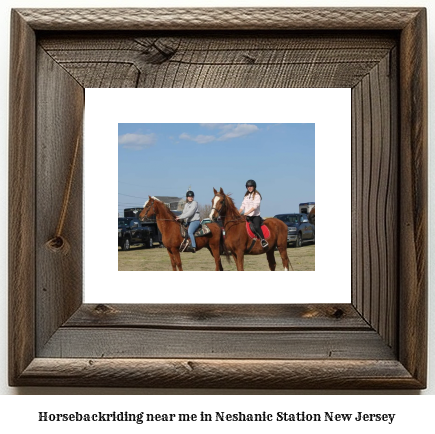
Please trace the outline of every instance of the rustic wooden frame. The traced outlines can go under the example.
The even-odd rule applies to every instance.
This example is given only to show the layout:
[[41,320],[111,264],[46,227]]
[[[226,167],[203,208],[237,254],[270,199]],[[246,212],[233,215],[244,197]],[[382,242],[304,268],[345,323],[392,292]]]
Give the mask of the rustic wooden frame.
[[[25,9],[12,11],[10,98],[10,169],[9,319],[9,381],[12,386],[203,387],[210,388],[333,389],[417,389],[426,387],[427,353],[427,133],[426,10],[421,8],[367,9],[338,8],[286,9],[107,9]],[[81,128],[85,94],[78,78],[40,41],[45,38],[79,37],[87,32],[114,32],[119,36],[135,31],[155,31],[167,34],[202,36],[202,32],[245,31],[268,36],[272,32],[326,32],[339,35],[350,32],[367,35],[377,32],[397,40],[386,61],[378,63],[353,86],[353,150],[352,303],[348,305],[82,305],[81,164],[73,184],[64,234],[72,246],[68,256],[48,251],[43,245],[55,230],[75,142]],[[367,209],[375,210],[374,231],[369,231]],[[314,84],[321,83],[312,67]],[[169,56],[161,46],[158,55]],[[255,62],[248,54],[246,62]],[[87,65],[83,74],[91,73]]]

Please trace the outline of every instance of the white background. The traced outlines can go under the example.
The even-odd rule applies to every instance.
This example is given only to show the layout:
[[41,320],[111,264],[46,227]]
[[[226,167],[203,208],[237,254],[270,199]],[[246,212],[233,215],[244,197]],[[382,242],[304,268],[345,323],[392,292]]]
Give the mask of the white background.
[[[3,0],[0,6],[1,33],[0,123],[0,202],[2,205],[0,220],[0,292],[1,314],[0,314],[0,393],[5,395],[43,395],[45,396],[13,397],[13,396],[0,396],[1,425],[10,430],[24,428],[36,429],[34,411],[49,409],[64,411],[79,410],[86,407],[89,410],[123,410],[130,407],[133,410],[138,407],[152,411],[163,407],[169,411],[175,408],[185,409],[187,406],[192,412],[211,407],[217,411],[224,406],[238,412],[239,409],[247,411],[254,401],[264,403],[264,410],[290,409],[287,411],[318,408],[324,411],[340,411],[352,407],[352,411],[369,410],[389,412],[393,408],[402,415],[403,430],[424,432],[434,424],[432,418],[434,404],[435,374],[434,373],[435,350],[433,312],[435,311],[435,302],[433,297],[434,268],[430,261],[435,244],[434,234],[429,225],[430,251],[429,251],[429,388],[424,391],[386,392],[403,396],[391,397],[363,395],[382,395],[385,391],[355,391],[355,392],[316,391],[317,394],[332,395],[326,398],[321,396],[292,396],[312,392],[296,392],[295,391],[272,392],[242,391],[247,394],[273,394],[273,396],[254,397],[231,396],[204,398],[196,395],[185,397],[140,397],[126,396],[115,400],[110,397],[100,397],[94,400],[91,394],[213,394],[221,391],[60,388],[10,388],[7,386],[7,215],[8,62],[9,62],[9,22],[10,7],[297,6],[299,7],[349,6],[349,1],[316,0],[282,1],[226,0],[226,1],[163,0],[162,2],[148,0],[71,0],[61,3],[55,0],[36,1]],[[434,68],[434,24],[435,23],[435,6],[433,1],[369,1],[361,0],[352,4],[353,6],[424,6],[428,8],[428,24],[429,24],[429,140],[435,131],[435,113],[433,109],[434,82],[431,75]],[[83,427],[74,424],[43,426],[45,432],[76,432]],[[362,425],[365,434],[370,428],[397,433],[400,429],[397,424],[382,426]],[[74,400],[60,399],[50,395],[67,394],[67,395],[84,394]],[[229,428],[240,431],[241,425],[230,425],[213,427],[220,432]],[[430,148],[430,160],[429,160],[431,185],[435,179],[433,173],[433,153]],[[117,432],[125,426],[114,425],[103,427],[114,432],[116,428]],[[295,428],[295,425],[281,426],[280,430],[288,432]],[[310,432],[320,428],[317,425],[302,427]],[[435,203],[433,188],[430,189],[430,203]],[[415,397],[412,394],[433,395],[429,397]],[[226,391],[223,392],[236,395],[241,391]],[[340,425],[329,425],[336,432]],[[342,397],[342,394],[356,394],[352,397]],[[185,429],[193,432],[190,423]],[[265,424],[259,428],[269,429]],[[142,433],[145,427],[138,426]],[[431,216],[433,207],[428,208]],[[347,424],[342,427],[348,432]],[[15,427],[7,426],[13,423]]]
[[[349,303],[351,298],[351,89],[86,89],[84,162],[85,166],[84,185],[85,205],[85,303],[324,303]],[[118,272],[118,255],[113,236],[103,237],[96,250],[94,237],[86,236],[94,231],[95,218],[103,209],[106,217],[98,222],[100,233],[113,235],[117,219],[118,191],[116,174],[118,167],[118,123],[140,123],[145,121],[151,123],[159,122],[170,123],[315,123],[316,169],[316,200],[317,210],[315,271],[282,273],[254,272],[211,273],[207,271],[185,272],[181,280],[180,275],[171,271],[151,272],[136,271]],[[330,230],[340,225],[340,239],[332,243]],[[151,290],[152,284],[163,280],[166,284],[158,291]],[[101,159],[102,143],[105,150],[104,163]],[[282,262],[277,258],[277,269],[282,270]],[[283,157],[289,159],[297,157],[290,154]],[[154,193],[144,191],[143,196]],[[213,195],[210,185],[210,201]],[[256,285],[246,285],[247,281]],[[227,102],[237,101],[236,105]]]

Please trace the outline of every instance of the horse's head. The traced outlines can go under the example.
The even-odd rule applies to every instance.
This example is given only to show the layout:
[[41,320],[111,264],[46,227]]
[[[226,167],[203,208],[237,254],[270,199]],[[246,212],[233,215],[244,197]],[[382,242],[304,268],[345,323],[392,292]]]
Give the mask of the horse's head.
[[155,204],[156,198],[149,196],[149,201],[148,199],[146,203],[145,201],[144,207],[140,214],[139,215],[139,220],[142,221],[155,215],[156,215]]
[[211,211],[209,216],[211,220],[217,220],[218,217],[221,216],[223,211],[225,207],[225,197],[226,199],[225,193],[224,193],[222,188],[221,187],[219,192],[214,188],[213,187],[214,195],[214,196],[212,200],[212,206]]

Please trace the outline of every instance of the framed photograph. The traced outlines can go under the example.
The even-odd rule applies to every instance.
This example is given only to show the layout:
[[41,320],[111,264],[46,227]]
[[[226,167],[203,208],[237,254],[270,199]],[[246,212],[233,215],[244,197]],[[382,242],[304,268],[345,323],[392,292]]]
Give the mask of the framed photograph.
[[[9,382],[11,386],[61,386],[266,389],[421,389],[427,386],[427,77],[426,12],[424,8],[341,8],[219,9],[16,9],[11,15],[9,259]],[[101,160],[86,172],[88,142],[82,143],[90,121],[85,115],[85,89],[124,88],[161,92],[168,107],[171,103],[170,90],[244,89],[253,92],[264,89],[330,89],[350,89],[350,167],[343,167],[331,143],[330,172],[350,171],[350,199],[336,205],[337,219],[349,215],[341,227],[351,230],[350,255],[328,267],[329,280],[314,283],[328,293],[337,274],[349,273],[350,302],[292,302],[268,300],[225,302],[163,299],[157,302],[87,302],[84,295],[86,244],[90,234],[84,223],[83,202],[89,176],[98,177],[106,157],[101,143]],[[141,285],[153,292],[165,287],[164,278],[157,282],[152,272],[141,272]],[[324,243],[340,244],[340,234],[332,232]],[[96,218],[103,219],[113,210],[108,206]],[[204,273],[201,282],[223,274]],[[110,291],[123,292],[125,288],[117,283]],[[327,197],[318,197],[315,202],[328,203]],[[319,263],[311,274],[319,273]]]

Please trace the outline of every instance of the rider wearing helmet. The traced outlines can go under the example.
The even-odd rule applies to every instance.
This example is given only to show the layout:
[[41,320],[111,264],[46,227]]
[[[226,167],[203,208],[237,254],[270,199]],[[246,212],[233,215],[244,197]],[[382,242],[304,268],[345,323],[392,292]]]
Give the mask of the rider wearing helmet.
[[186,203],[183,210],[182,214],[175,219],[178,220],[184,219],[186,224],[188,227],[188,234],[191,240],[191,244],[186,251],[194,253],[196,252],[196,243],[195,239],[194,234],[200,225],[200,217],[199,213],[198,204],[194,199],[194,192],[189,189],[186,193]]
[[239,211],[241,214],[243,210],[245,216],[248,221],[252,221],[256,232],[260,238],[262,247],[267,249],[268,244],[264,237],[261,227],[260,207],[260,203],[262,198],[260,193],[256,189],[256,182],[253,180],[248,180],[246,183],[246,187],[247,191],[245,194],[242,204]]

